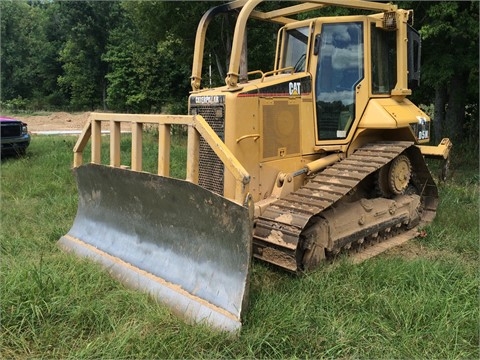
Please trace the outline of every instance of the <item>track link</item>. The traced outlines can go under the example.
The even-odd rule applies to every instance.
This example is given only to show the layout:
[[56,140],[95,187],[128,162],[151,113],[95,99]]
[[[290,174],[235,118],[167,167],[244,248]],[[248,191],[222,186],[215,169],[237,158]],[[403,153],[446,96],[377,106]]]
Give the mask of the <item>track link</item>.
[[[395,142],[391,141],[368,144],[360,148],[343,161],[336,163],[318,174],[302,187],[283,198],[276,201],[267,207],[263,213],[256,220],[253,239],[254,249],[254,257],[293,272],[302,271],[303,267],[299,252],[303,252],[302,235],[312,223],[313,218],[321,217],[323,212],[329,209],[349,194],[368,176],[387,164],[403,152],[407,152],[412,161],[415,170],[412,181],[422,198],[423,207],[422,218],[427,221],[433,220],[438,202],[437,188],[418,148],[414,146],[412,142]],[[394,228],[399,234],[409,229],[399,230],[404,228],[403,220],[399,219],[396,223],[385,223],[385,229],[380,229],[380,232]],[[342,244],[337,244],[336,248],[350,248],[357,240],[343,240]]]

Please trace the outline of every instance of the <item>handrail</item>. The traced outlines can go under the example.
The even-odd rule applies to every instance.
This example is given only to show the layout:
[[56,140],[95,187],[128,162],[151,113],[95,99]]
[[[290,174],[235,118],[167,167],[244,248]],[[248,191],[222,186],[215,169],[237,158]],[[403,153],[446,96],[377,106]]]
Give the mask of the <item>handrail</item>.
[[236,142],[237,144],[246,139],[251,138],[253,138],[255,142],[256,141],[261,137],[260,134],[254,133],[256,134],[248,134],[240,137],[236,139]]
[[234,177],[235,181],[235,198],[232,200],[243,206],[248,194],[248,185],[250,181],[250,175],[205,120],[201,115],[149,115],[102,113],[91,113],[74,147],[74,167],[80,167],[83,162],[83,151],[91,138],[91,163],[101,164],[101,128],[102,122],[110,122],[110,167],[121,167],[120,154],[120,133],[121,123],[129,123],[132,127],[131,171],[142,172],[142,137],[144,124],[157,124],[159,129],[158,150],[158,175],[168,177],[170,164],[170,125],[183,125],[188,126],[186,181],[198,184],[200,135],[202,137]]
[[289,66],[289,67],[282,68],[274,70],[269,71],[264,73],[262,77],[261,82],[263,82],[265,78],[265,77],[273,75],[281,72],[285,72],[290,71],[290,74],[293,74],[295,70],[293,66]]
[[251,71],[247,73],[248,76],[255,75],[260,75],[262,76],[260,78],[262,83],[264,81],[266,77],[282,72],[286,72],[289,71],[291,75],[292,74],[296,71],[295,70],[293,66],[289,66],[284,68],[268,71],[269,72],[264,72],[261,70],[257,70]]

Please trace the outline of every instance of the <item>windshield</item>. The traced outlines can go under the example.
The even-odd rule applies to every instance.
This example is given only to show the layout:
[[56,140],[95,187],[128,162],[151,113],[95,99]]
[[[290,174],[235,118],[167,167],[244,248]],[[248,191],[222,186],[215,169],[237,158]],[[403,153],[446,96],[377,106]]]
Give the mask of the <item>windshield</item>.
[[309,26],[308,26],[287,30],[284,33],[283,54],[280,68],[294,67],[295,72],[305,71],[305,64],[307,49],[309,34]]

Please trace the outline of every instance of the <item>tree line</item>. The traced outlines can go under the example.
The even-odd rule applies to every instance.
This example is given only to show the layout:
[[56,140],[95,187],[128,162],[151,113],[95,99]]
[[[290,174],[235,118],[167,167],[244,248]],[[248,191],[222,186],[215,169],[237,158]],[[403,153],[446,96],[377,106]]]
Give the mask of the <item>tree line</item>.
[[[1,107],[6,110],[51,110],[88,111],[98,109],[123,112],[185,112],[187,95],[190,88],[191,65],[197,24],[204,12],[212,6],[225,2],[194,1],[106,1],[4,0],[0,2],[1,52]],[[458,141],[478,142],[479,5],[477,1],[403,1],[397,3],[400,7],[413,9],[415,14],[415,26],[422,36],[422,86],[415,91],[412,100],[427,107],[436,120],[435,138],[448,136]],[[208,82],[221,86],[228,66],[228,57],[235,19],[231,15],[220,17],[210,25],[207,37],[204,63],[205,73],[212,69]],[[264,35],[275,33],[277,25],[257,22],[248,34],[248,56],[249,70],[258,69],[266,71],[273,69],[275,38]],[[263,10],[276,8],[279,2],[269,1],[262,4]],[[348,9],[327,10],[331,14],[348,14]]]

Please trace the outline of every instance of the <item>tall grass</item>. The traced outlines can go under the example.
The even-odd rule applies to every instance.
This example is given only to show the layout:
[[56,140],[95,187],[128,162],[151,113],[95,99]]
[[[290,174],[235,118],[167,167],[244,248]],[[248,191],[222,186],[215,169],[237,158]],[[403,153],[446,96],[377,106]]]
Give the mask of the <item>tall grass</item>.
[[[356,266],[342,259],[335,265],[324,265],[311,274],[298,278],[256,262],[252,268],[250,304],[241,333],[236,337],[198,325],[187,325],[143,293],[127,289],[94,264],[62,252],[56,246],[57,239],[69,230],[75,216],[77,199],[76,187],[70,170],[75,139],[71,137],[34,137],[26,157],[5,159],[1,163],[1,226],[0,233],[1,255],[0,273],[1,335],[0,358],[270,358],[478,358],[479,331],[478,278],[479,201],[478,164],[470,164],[455,169],[453,180],[439,187],[441,200],[435,222],[424,229],[428,235]],[[156,140],[153,134],[145,138],[145,168],[156,171]],[[172,153],[175,158],[184,158],[183,139],[174,139]],[[126,157],[122,162],[128,165],[129,137],[125,136],[121,145]],[[171,172],[177,177],[184,176],[183,168],[175,160]],[[105,144],[104,162],[108,163],[108,144]]]

